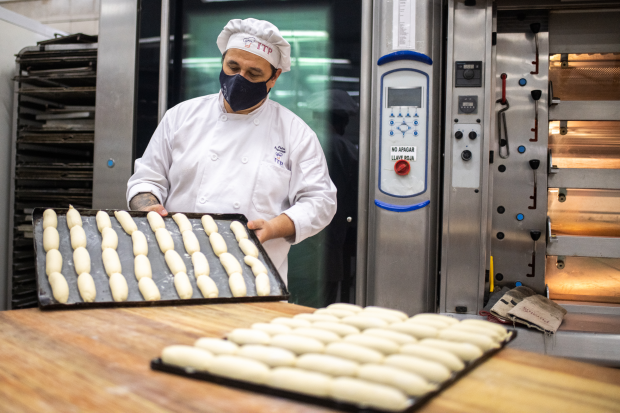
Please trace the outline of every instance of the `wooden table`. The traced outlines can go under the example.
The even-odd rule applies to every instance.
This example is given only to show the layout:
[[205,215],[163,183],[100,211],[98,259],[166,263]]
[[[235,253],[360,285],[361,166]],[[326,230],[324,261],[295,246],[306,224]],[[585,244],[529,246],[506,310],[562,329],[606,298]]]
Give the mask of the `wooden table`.
[[[192,344],[198,337],[209,336],[220,337],[233,328],[247,326],[258,321],[268,321],[278,316],[289,316],[314,310],[309,308],[283,303],[253,303],[195,306],[109,309],[45,312],[35,309],[0,312],[0,411],[5,412],[217,412],[287,412],[328,412],[332,410],[184,378],[150,370],[149,363],[165,346],[173,344]],[[620,411],[620,371],[506,348],[423,407],[420,412],[603,412]]]

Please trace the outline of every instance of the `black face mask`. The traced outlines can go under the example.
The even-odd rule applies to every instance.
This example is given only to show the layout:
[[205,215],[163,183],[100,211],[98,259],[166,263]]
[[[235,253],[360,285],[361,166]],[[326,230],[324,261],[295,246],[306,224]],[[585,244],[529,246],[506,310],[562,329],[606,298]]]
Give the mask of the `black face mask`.
[[239,74],[233,75],[226,75],[222,69],[219,78],[223,95],[226,100],[234,112],[247,109],[256,105],[264,99],[268,93],[266,85],[267,81],[254,83],[249,81]]

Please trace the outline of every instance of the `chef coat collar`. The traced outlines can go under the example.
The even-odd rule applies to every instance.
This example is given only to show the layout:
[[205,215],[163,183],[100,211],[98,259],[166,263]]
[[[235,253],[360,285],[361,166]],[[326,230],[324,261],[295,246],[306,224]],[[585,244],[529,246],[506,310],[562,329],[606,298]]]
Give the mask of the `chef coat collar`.
[[264,112],[269,100],[269,94],[265,99],[262,105],[257,109],[248,114],[241,114],[231,113],[227,112],[224,103],[224,99],[221,89],[218,98],[219,103],[218,105],[222,114],[226,115],[228,119],[233,120],[252,120],[258,117]]

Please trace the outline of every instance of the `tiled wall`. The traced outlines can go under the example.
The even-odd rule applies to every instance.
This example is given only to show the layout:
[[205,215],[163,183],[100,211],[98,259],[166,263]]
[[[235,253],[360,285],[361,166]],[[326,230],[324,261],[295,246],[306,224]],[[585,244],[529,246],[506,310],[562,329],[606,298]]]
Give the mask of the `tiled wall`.
[[70,33],[83,33],[93,35],[98,34],[99,24],[100,0],[0,0],[0,6],[38,21],[54,28]]

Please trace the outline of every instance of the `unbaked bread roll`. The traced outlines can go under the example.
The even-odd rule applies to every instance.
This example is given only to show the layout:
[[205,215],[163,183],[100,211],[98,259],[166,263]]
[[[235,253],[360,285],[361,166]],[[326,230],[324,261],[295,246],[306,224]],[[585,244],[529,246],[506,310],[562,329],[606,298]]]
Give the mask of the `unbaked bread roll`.
[[380,318],[368,316],[354,315],[356,316],[351,316],[341,319],[342,323],[351,325],[360,329],[360,330],[364,330],[368,328],[382,328],[388,326],[388,323],[384,320]]
[[174,283],[178,296],[182,299],[190,299],[193,294],[193,288],[189,280],[189,278],[185,272],[180,272],[174,275]]
[[365,317],[369,317],[376,318],[384,320],[387,324],[391,324],[399,322],[402,322],[401,318],[389,313],[376,311],[368,311],[364,310],[364,311],[357,313],[356,316]]
[[325,314],[339,318],[342,318],[355,315],[356,313],[350,311],[339,309],[335,309],[319,308],[313,313],[316,314]]
[[488,336],[480,334],[450,329],[446,329],[439,332],[438,337],[440,339],[457,342],[468,343],[475,345],[481,349],[482,351],[486,351],[491,349],[500,347],[500,345]]
[[150,261],[147,256],[143,255],[139,255],[134,258],[134,273],[138,282],[142,278],[146,277],[148,278],[152,278],[152,270],[151,266]]
[[42,225],[44,230],[49,227],[57,228],[57,216],[56,212],[52,209],[46,209],[43,213],[43,221]]
[[99,232],[102,233],[104,228],[112,228],[110,217],[108,213],[104,211],[98,211],[96,215],[96,221]]
[[283,348],[273,347],[257,344],[251,344],[247,345],[243,345],[237,354],[238,356],[252,359],[260,361],[271,367],[292,366],[295,364],[296,356],[291,352]]
[[82,226],[82,221],[80,213],[70,205],[69,209],[66,214],[66,218],[67,224],[69,230],[76,226]]
[[60,273],[62,271],[62,267],[63,261],[61,253],[56,249],[52,249],[46,252],[46,275],[49,277],[52,273],[56,272]]
[[291,351],[296,354],[315,353],[321,353],[324,351],[325,347],[323,343],[316,339],[292,334],[278,334],[271,338],[271,346],[280,347]]
[[219,257],[221,255],[227,252],[227,246],[225,241],[222,236],[218,233],[214,232],[209,235],[209,240],[215,255]]
[[208,261],[206,257],[203,253],[199,252],[194,252],[191,256],[194,271],[194,275],[197,277],[201,275],[205,275],[206,276],[210,275],[210,267]]
[[157,301],[161,299],[160,291],[157,286],[151,278],[147,277],[141,277],[138,284],[141,293],[145,301]]
[[155,231],[156,239],[161,250],[164,254],[170,250],[174,250],[174,243],[172,238],[168,230],[164,228],[160,228]]
[[470,361],[480,357],[483,353],[479,347],[469,343],[461,343],[435,339],[423,339],[420,343],[420,345],[445,350],[452,353],[464,361]]
[[437,362],[423,359],[419,357],[397,354],[393,354],[385,358],[384,364],[412,372],[421,376],[430,381],[441,383],[448,379],[451,374],[449,369],[442,364]]
[[401,411],[410,406],[411,400],[401,391],[389,386],[369,382],[364,380],[345,377],[340,377],[333,380],[330,389],[330,394],[334,399],[355,404],[359,406],[375,408],[388,411]]
[[243,297],[247,295],[247,287],[244,279],[241,273],[234,273],[229,276],[229,287],[234,298],[235,297]]
[[93,279],[91,275],[87,272],[83,272],[78,276],[77,281],[78,289],[81,296],[84,302],[94,302],[96,298],[96,287]]
[[198,339],[193,346],[207,350],[216,355],[232,355],[236,354],[239,350],[239,346],[237,344],[230,341],[216,338],[208,337],[205,337]]
[[309,327],[313,324],[312,323],[306,320],[290,318],[288,317],[277,317],[271,321],[271,323],[276,324],[280,324],[285,325],[291,328],[304,327]]
[[254,244],[253,242],[248,239],[241,239],[239,242],[239,246],[245,256],[249,256],[253,257],[258,258],[259,253],[258,249]]
[[118,238],[117,234],[115,230],[111,228],[103,228],[102,233],[102,241],[101,245],[102,251],[108,248],[114,249],[116,250],[118,246]]
[[360,367],[357,374],[358,378],[372,382],[384,384],[398,389],[411,396],[422,396],[437,389],[437,386],[430,384],[426,379],[419,375],[390,366],[373,364],[367,364]]
[[180,256],[176,251],[172,250],[168,250],[165,254],[165,260],[172,274],[175,275],[179,273],[187,273],[187,269],[185,264]]
[[330,315],[321,314],[317,314],[301,313],[303,314],[298,314],[293,317],[293,318],[298,319],[303,319],[308,321],[312,323],[313,322],[323,321],[332,322],[338,322],[339,320],[338,318]]
[[212,278],[206,275],[199,275],[197,278],[197,285],[200,290],[202,294],[205,298],[217,298],[219,295],[219,291],[217,286]]
[[323,321],[313,322],[312,327],[317,328],[324,329],[335,333],[341,336],[341,337],[345,336],[349,334],[356,334],[361,333],[359,329],[353,326],[337,322]]
[[399,352],[400,346],[394,342],[388,339],[364,334],[353,334],[346,336],[343,340],[344,342],[358,345],[376,350],[386,355],[387,355]]
[[361,363],[381,363],[385,357],[381,353],[375,350],[365,347],[350,343],[340,342],[336,342],[328,345],[325,349],[325,354],[326,354],[351,360]]
[[363,334],[382,338],[390,340],[400,345],[411,343],[415,343],[417,340],[413,337],[407,334],[397,332],[397,331],[388,330],[386,329],[371,328],[364,330]]
[[446,328],[450,326],[451,325],[441,320],[433,318],[411,318],[406,321],[406,322],[414,324],[422,325],[426,325],[434,328],[438,330],[441,330]]
[[416,338],[416,339],[431,338],[437,337],[438,331],[437,329],[426,325],[419,324],[407,322],[401,322],[392,324],[387,327],[388,329],[403,333],[408,334]]
[[450,325],[455,324],[460,322],[456,319],[456,318],[444,315],[433,313],[420,313],[422,314],[417,314],[410,318],[410,320],[417,319],[428,319],[437,320],[446,323]]
[[319,372],[333,376],[355,376],[359,368],[359,364],[354,361],[329,355],[321,354],[304,354],[299,357],[296,362],[296,367]]
[[256,360],[230,355],[221,355],[216,357],[209,368],[209,372],[212,374],[233,379],[261,384],[265,383],[270,371],[269,367],[263,363]]
[[87,243],[86,236],[84,229],[80,226],[75,225],[72,229],[71,227],[70,233],[71,245],[74,250],[80,247],[86,247]]
[[501,335],[500,333],[494,330],[479,326],[470,324],[457,323],[459,324],[455,324],[448,328],[450,330],[462,331],[475,334],[479,334],[487,336],[492,339],[496,342],[502,341],[505,337],[505,335]]
[[291,391],[298,393],[321,397],[328,396],[332,378],[321,373],[306,371],[299,369],[288,367],[277,367],[272,370],[267,378],[266,385],[270,387]]
[[217,233],[218,231],[218,226],[210,215],[203,215],[201,218],[201,222],[206,233],[209,238],[212,233]]
[[[128,296],[128,286],[125,278],[121,273],[116,272],[111,275],[109,282],[111,293],[114,301],[119,302],[126,301]],[[104,251],[114,251],[116,254],[116,251],[108,249]]]
[[260,344],[267,345],[271,342],[271,337],[266,332],[254,329],[242,328],[238,328],[233,330],[226,335],[227,339],[239,345],[254,344]]
[[255,283],[257,294],[257,296],[266,296],[270,295],[271,292],[269,276],[264,273],[260,273],[262,274],[258,274],[255,278]]
[[248,239],[248,236],[246,231],[243,225],[238,221],[232,221],[230,225],[230,228],[235,235],[237,242],[238,242],[242,239]]
[[229,276],[234,273],[242,273],[242,268],[239,262],[232,254],[225,252],[220,255],[219,257],[222,265]]
[[507,329],[498,324],[482,320],[472,319],[465,319],[460,322],[460,324],[469,325],[474,325],[479,327],[493,330],[500,334],[500,335],[505,337],[508,333]]
[[161,358],[164,363],[174,365],[199,371],[207,371],[212,364],[214,357],[212,353],[204,349],[185,345],[173,345],[165,348],[162,352]]
[[[55,272],[51,273],[48,279],[52,290],[53,297],[59,302],[64,304],[68,301],[69,293],[69,288],[66,279],[61,273]],[[48,227],[48,229],[56,229],[52,227]]]
[[148,254],[148,245],[146,237],[141,231],[135,230],[131,235],[132,239],[133,249],[134,256],[142,255],[147,256]]
[[331,309],[340,309],[350,311],[357,313],[363,311],[362,307],[358,305],[346,303],[335,303],[327,306],[326,308]]
[[300,327],[292,330],[291,334],[314,338],[325,344],[340,341],[340,336],[335,333],[326,330],[309,327]]
[[281,324],[265,323],[254,323],[250,328],[263,331],[272,336],[278,334],[286,334],[291,332],[293,330],[289,327]]
[[57,229],[53,227],[47,227],[43,232],[43,246],[45,251],[47,252],[54,249],[58,250],[59,246],[59,235]]
[[365,306],[363,311],[368,312],[372,312],[388,314],[396,317],[403,321],[407,320],[409,317],[405,312],[393,309],[383,307],[375,306],[367,306],[366,308]]
[[80,248],[75,249],[73,253],[73,257],[74,267],[77,275],[84,273],[91,273],[91,262],[89,254],[87,250],[83,247],[78,247]]
[[110,276],[115,273],[122,273],[122,269],[120,260],[117,251],[113,249],[109,248],[102,251],[102,259],[104,267],[108,276]]
[[192,231],[192,226],[188,218],[184,214],[180,213],[177,213],[172,216],[173,219],[176,223],[179,229],[180,233],[182,233],[186,231]]
[[200,252],[200,247],[199,242],[195,234],[191,231],[184,231],[182,234],[183,243],[186,251],[190,256],[197,252]]
[[254,257],[250,256],[245,256],[244,259],[245,264],[246,264],[251,267],[252,271],[255,276],[257,276],[260,274],[267,274],[268,272],[266,268],[261,261]]
[[126,211],[115,211],[114,214],[116,218],[124,230],[127,234],[132,235],[134,231],[138,231],[137,226],[134,221],[130,214]]
[[156,232],[159,228],[164,229],[166,228],[165,223],[161,215],[158,213],[154,211],[150,211],[147,215],[147,219],[151,228],[153,232]]
[[410,355],[424,359],[435,361],[445,366],[452,371],[460,371],[465,367],[460,358],[448,351],[419,344],[414,343],[412,344],[407,344],[401,347],[400,352],[406,355]]

